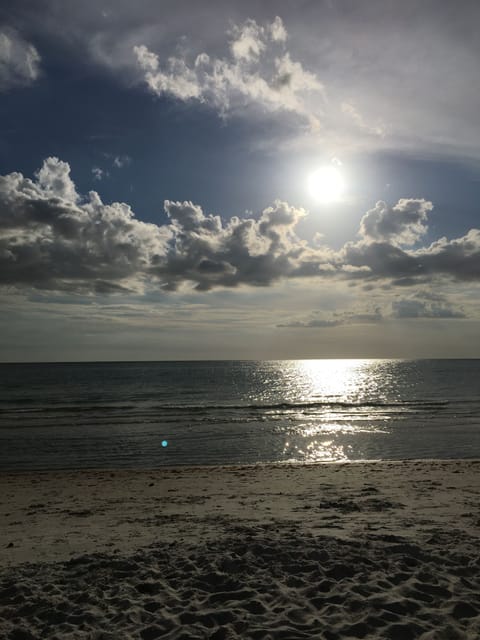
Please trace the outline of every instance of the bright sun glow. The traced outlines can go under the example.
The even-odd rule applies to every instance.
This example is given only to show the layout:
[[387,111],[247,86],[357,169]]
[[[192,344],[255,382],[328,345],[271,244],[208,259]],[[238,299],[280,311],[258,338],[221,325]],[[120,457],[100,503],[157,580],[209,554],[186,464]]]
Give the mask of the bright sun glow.
[[334,202],[340,200],[345,190],[345,182],[342,173],[337,167],[331,166],[326,166],[316,170],[309,175],[308,182],[309,193],[319,202],[326,203]]

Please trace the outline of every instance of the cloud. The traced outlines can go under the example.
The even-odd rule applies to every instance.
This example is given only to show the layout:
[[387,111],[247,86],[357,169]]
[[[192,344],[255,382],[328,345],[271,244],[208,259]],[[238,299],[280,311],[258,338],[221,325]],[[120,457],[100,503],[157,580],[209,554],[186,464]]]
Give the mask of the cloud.
[[[227,87],[222,97],[231,99],[222,113],[230,113],[254,102],[271,115],[275,103],[264,96],[238,95],[238,78],[248,77],[258,93],[262,79],[270,86],[273,74],[264,64],[275,47],[287,44],[292,57],[326,89],[300,95],[299,106],[289,111],[300,114],[300,126],[286,126],[276,142],[282,145],[293,136],[298,146],[316,148],[320,142],[335,154],[339,148],[348,150],[399,149],[465,159],[479,157],[480,141],[477,124],[480,101],[477,89],[480,79],[478,37],[473,27],[480,19],[479,3],[466,2],[452,20],[449,2],[405,0],[401,3],[390,3],[374,0],[364,3],[341,3],[310,3],[299,11],[296,3],[283,3],[281,17],[268,24],[268,10],[258,3],[246,0],[232,10],[232,3],[224,0],[215,2],[208,20],[194,3],[187,3],[188,9],[178,18],[172,10],[168,16],[169,27],[173,23],[172,34],[153,35],[147,28],[139,29],[137,42],[158,55],[166,89],[178,91],[182,100],[200,100],[218,109],[222,108],[221,99],[215,101],[205,90],[205,84],[186,53],[172,55],[174,59],[185,62],[177,71],[170,71],[168,60],[174,51],[173,41],[181,43],[181,34],[187,34],[189,46],[193,51],[206,51],[217,76],[224,70],[236,78],[233,87]],[[248,16],[240,33],[230,30],[231,44],[228,56],[220,54],[222,29],[233,14],[239,21]],[[119,45],[111,45],[112,53],[101,50],[113,65],[123,52],[118,51]],[[236,72],[234,63],[248,61],[252,66],[252,73]],[[219,69],[213,66],[214,61],[225,61],[227,66]],[[123,42],[132,42],[135,35],[130,32]],[[311,126],[306,136],[303,125],[306,121]],[[177,83],[181,80],[185,82],[183,93]],[[311,127],[318,127],[312,137]]]
[[280,328],[330,328],[343,325],[364,324],[376,324],[384,320],[381,310],[378,308],[371,312],[351,312],[335,313],[328,316],[320,313],[316,313],[305,319],[288,321],[288,322],[276,325]]
[[0,178],[0,282],[4,284],[24,285],[47,289],[102,292],[141,283],[146,279],[157,281],[158,285],[170,291],[189,281],[200,291],[217,286],[235,287],[240,284],[265,286],[282,277],[287,277],[295,271],[304,243],[296,236],[294,228],[306,212],[279,201],[264,210],[258,220],[251,218],[233,218],[225,225],[218,216],[205,215],[200,207],[189,202],[165,202],[165,210],[171,222],[167,225],[147,224],[136,219],[130,207],[124,203],[104,204],[94,190],[85,199],[79,195],[70,176],[70,166],[56,158],[47,158],[36,175],[36,180],[30,180],[17,172]]
[[[233,31],[233,38],[230,44],[230,48],[234,59],[249,61],[257,60],[266,47],[265,36],[265,29],[257,24],[254,20],[249,19],[241,26],[234,26]],[[273,25],[271,25],[269,31],[273,34],[271,29]]]
[[409,252],[401,245],[412,245],[428,232],[427,218],[433,207],[432,203],[423,199],[401,199],[394,206],[390,206],[381,200],[361,218],[359,231],[360,241],[354,242],[347,242],[340,252],[345,269],[351,270],[351,277],[378,279],[386,278],[396,280],[401,284],[400,279],[408,279],[412,284],[417,282],[418,278],[425,277],[426,271],[423,263],[414,252]]
[[229,54],[225,57],[213,57],[204,52],[189,55],[185,53],[181,56],[169,56],[165,62],[161,62],[160,57],[144,45],[134,46],[133,50],[139,65],[144,73],[144,79],[151,91],[157,95],[166,95],[182,101],[196,100],[217,109],[223,116],[247,107],[256,107],[265,112],[285,111],[295,113],[314,127],[318,125],[317,117],[308,105],[305,97],[310,93],[323,95],[323,87],[315,74],[305,70],[300,62],[292,60],[290,54],[285,48],[287,33],[281,18],[277,16],[273,22],[264,26],[251,19],[239,26],[234,26],[230,33]]
[[188,202],[175,202],[165,201],[165,209],[171,221],[172,245],[170,253],[152,272],[165,281],[167,289],[175,289],[185,281],[193,282],[198,290],[207,290],[217,286],[233,287],[243,284],[266,286],[281,278],[292,276],[299,265],[300,257],[306,245],[295,233],[295,226],[306,214],[305,210],[293,207],[284,202],[278,201],[263,211],[259,219],[233,217],[224,225],[219,216],[205,216],[200,207]]
[[377,324],[391,320],[418,319],[465,319],[467,316],[461,307],[457,308],[442,295],[420,290],[414,293],[409,297],[391,301],[387,303],[383,302],[373,310],[336,312],[328,314],[318,311],[303,318],[290,320],[276,325],[281,328],[298,328],[302,329],[319,328],[330,328],[348,325],[356,325]]
[[70,166],[56,158],[48,158],[36,175],[35,182],[18,173],[0,177],[0,283],[66,291],[106,292],[129,286],[130,279],[138,282],[145,270],[159,255],[163,255],[168,237],[168,229],[136,220],[129,206],[123,203],[103,204],[97,192],[90,192],[86,199],[78,194],[70,177]]
[[101,181],[104,176],[108,176],[108,172],[106,172],[102,169],[99,167],[92,167],[92,172],[94,179],[94,180]]
[[403,299],[392,302],[392,316],[396,318],[403,319],[409,318],[450,319],[465,318],[463,311],[455,310],[452,305],[446,302],[438,302],[425,300],[411,299]]
[[[139,78],[138,59],[132,55],[133,46],[142,47],[158,60],[157,73],[162,72],[173,83],[171,96],[181,91],[179,79],[187,81],[186,95],[192,91],[207,103],[202,77],[195,65],[196,55],[205,52],[210,61],[225,61],[229,69],[237,61],[224,37],[228,27],[230,44],[238,38],[231,24],[246,25],[249,17],[261,31],[257,39],[251,38],[258,48],[260,42],[266,45],[249,75],[269,81],[275,73],[271,59],[271,72],[265,71],[264,58],[280,56],[288,47],[292,60],[297,61],[328,89],[329,104],[325,105],[325,91],[315,91],[300,97],[304,108],[322,124],[317,135],[305,134],[305,117],[278,132],[274,142],[267,131],[263,141],[283,145],[294,137],[297,145],[317,149],[320,142],[334,154],[348,151],[388,149],[467,160],[480,157],[480,132],[478,127],[480,71],[477,26],[480,20],[480,4],[471,0],[461,3],[461,10],[455,11],[448,0],[408,0],[387,3],[383,0],[363,2],[285,2],[278,4],[281,18],[272,19],[272,4],[249,0],[210,0],[208,12],[199,0],[163,0],[161,12],[152,0],[113,3],[105,12],[92,0],[70,4],[67,15],[61,2],[39,3],[18,0],[0,5],[0,21],[53,45],[50,49],[77,59],[81,65],[100,65],[127,86],[134,87]],[[169,69],[171,57],[185,63],[186,68],[192,71],[190,87],[186,70]],[[237,94],[230,102],[230,114],[236,104],[239,113],[248,97]],[[142,78],[152,69],[140,69]]]
[[0,31],[0,92],[9,90],[16,87],[26,86],[32,84],[38,77],[40,73],[40,57],[35,47],[23,39],[17,32],[9,30],[7,31]]
[[341,261],[347,266],[356,268],[350,274],[350,278],[369,279],[388,279],[411,278],[413,282],[416,278],[424,276],[424,269],[420,261],[405,251],[386,242],[381,243],[375,242],[367,243],[361,242],[359,243],[347,243],[341,251]]
[[47,197],[58,198],[75,203],[79,199],[74,182],[70,177],[70,167],[68,163],[60,161],[57,157],[49,157],[44,162],[42,166],[36,174],[39,188]]
[[454,239],[441,238],[428,246],[409,251],[400,245],[410,245],[418,242],[428,231],[427,216],[433,209],[433,204],[423,199],[401,199],[392,208],[383,202],[377,202],[376,207],[365,214],[360,223],[360,242],[347,242],[340,252],[344,263],[356,268],[358,277],[372,279],[390,279],[395,286],[409,286],[430,280],[437,276],[445,276],[459,281],[480,280],[480,230],[472,229],[462,237]]
[[117,168],[123,168],[129,165],[130,165],[132,160],[130,156],[126,155],[118,155],[113,157],[113,166]]
[[[130,288],[140,290],[148,284],[161,290],[172,291],[191,286],[199,291],[242,286],[267,287],[282,279],[313,278],[358,283],[367,288],[411,288],[421,283],[476,282],[480,281],[480,230],[474,229],[457,239],[441,238],[428,246],[409,249],[398,245],[417,242],[427,230],[427,216],[433,205],[426,200],[402,199],[393,207],[380,202],[360,220],[360,240],[348,242],[338,250],[303,239],[297,233],[298,224],[308,213],[279,199],[256,216],[249,214],[224,220],[219,215],[205,214],[200,206],[188,201],[182,202],[165,201],[164,206],[169,223],[160,225],[139,221],[126,203],[105,204],[94,190],[85,197],[77,192],[67,163],[53,157],[46,159],[32,181],[18,172],[0,177],[0,283],[64,291],[100,292],[119,291]],[[450,313],[441,300],[431,300],[423,309],[430,314]],[[406,313],[408,305],[396,307],[396,314]],[[416,302],[410,309],[420,309]],[[354,321],[343,317],[342,323]]]
[[354,104],[347,102],[342,102],[340,105],[341,112],[352,122],[357,125],[358,129],[382,138],[388,134],[385,125],[377,123],[368,123],[358,110],[358,109]]
[[480,229],[471,229],[462,237],[453,239],[441,238],[427,247],[421,247],[413,251],[409,251],[388,242],[348,242],[340,251],[341,260],[344,264],[356,267],[357,271],[352,277],[371,280],[389,280],[393,286],[411,286],[443,277],[459,282],[480,281]]
[[306,320],[294,320],[277,325],[277,327],[282,328],[329,328],[338,326],[343,323],[338,319],[311,318]]
[[[111,161],[111,166],[117,169],[122,169],[130,165],[132,161],[131,157],[126,154],[122,155],[102,154]],[[91,170],[95,180],[100,181],[104,178],[110,176],[110,172],[106,169],[96,166]]]
[[414,254],[415,258],[426,274],[436,273],[454,277],[456,280],[471,281],[476,281],[480,279],[480,229],[471,229],[462,237],[450,240],[444,237],[436,241],[426,248],[420,248]]
[[273,22],[269,25],[269,29],[271,38],[274,42],[286,42],[288,35],[282,20],[279,16],[276,16]]
[[401,199],[395,206],[390,207],[383,201],[377,202],[374,208],[366,213],[363,217],[360,224],[360,233],[366,240],[380,242],[389,242],[395,246],[404,245],[412,245],[427,232],[427,215],[433,208],[433,204],[423,199]]

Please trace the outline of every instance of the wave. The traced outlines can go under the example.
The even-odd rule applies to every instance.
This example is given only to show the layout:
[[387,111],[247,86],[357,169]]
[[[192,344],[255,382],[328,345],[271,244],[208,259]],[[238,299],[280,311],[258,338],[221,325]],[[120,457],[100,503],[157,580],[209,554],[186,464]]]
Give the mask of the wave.
[[[177,412],[199,413],[229,411],[286,411],[316,409],[366,409],[370,408],[389,409],[410,409],[431,410],[448,406],[453,403],[447,400],[429,401],[405,401],[401,402],[369,401],[353,402],[328,400],[324,401],[293,402],[234,404],[217,404],[199,405],[179,404],[175,405],[163,404],[95,404],[85,405],[81,403],[72,405],[54,404],[29,408],[12,406],[0,408],[0,414],[11,413],[25,414],[32,413],[54,413],[119,412],[132,411],[149,413],[155,411],[170,413]],[[457,404],[467,404],[464,400]]]

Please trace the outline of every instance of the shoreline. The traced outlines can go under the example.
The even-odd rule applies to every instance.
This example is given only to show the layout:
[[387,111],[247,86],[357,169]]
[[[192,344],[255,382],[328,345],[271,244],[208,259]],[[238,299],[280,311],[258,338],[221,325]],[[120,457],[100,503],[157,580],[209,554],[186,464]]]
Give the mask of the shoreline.
[[108,469],[98,470],[0,472],[0,613],[0,636],[8,638],[115,638],[278,638],[320,638],[326,640],[346,638],[438,639],[479,638],[480,623],[480,459],[439,459],[295,464],[286,463],[222,466],[181,466],[147,470]]
[[456,457],[444,458],[440,457],[426,458],[373,458],[307,461],[293,460],[244,463],[239,462],[222,464],[212,463],[198,464],[182,463],[152,467],[85,467],[45,469],[0,469],[0,479],[4,476],[15,475],[44,474],[93,473],[123,472],[140,473],[144,472],[153,473],[160,472],[164,470],[169,471],[182,470],[223,469],[264,468],[262,467],[282,468],[286,466],[299,467],[310,467],[340,465],[400,464],[409,463],[456,463],[469,462],[480,463],[480,456]]

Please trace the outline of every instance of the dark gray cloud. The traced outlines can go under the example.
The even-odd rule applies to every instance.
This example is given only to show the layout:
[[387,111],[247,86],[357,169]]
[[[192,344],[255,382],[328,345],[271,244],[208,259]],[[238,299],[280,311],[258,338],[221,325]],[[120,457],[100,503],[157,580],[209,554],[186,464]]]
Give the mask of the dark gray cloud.
[[[442,238],[428,246],[408,250],[397,245],[417,240],[426,230],[426,216],[433,206],[425,200],[402,199],[392,208],[381,202],[361,219],[359,241],[348,243],[338,251],[322,246],[313,246],[297,235],[297,227],[307,212],[279,200],[263,210],[259,216],[233,217],[225,222],[219,215],[205,214],[199,206],[189,202],[164,202],[169,224],[159,225],[139,221],[126,203],[104,204],[96,192],[81,197],[71,179],[69,165],[55,158],[48,158],[32,180],[17,172],[0,177],[0,283],[54,290],[106,293],[130,289],[141,290],[147,281],[170,292],[186,285],[205,291],[218,287],[234,288],[240,285],[267,286],[281,279],[309,278],[332,279],[363,283],[366,287],[407,287],[443,279],[467,282],[480,280],[480,230],[472,229],[462,237],[451,240]],[[447,313],[446,307],[433,302],[425,308],[431,313]]]
[[368,243],[363,242],[359,243],[347,243],[342,252],[342,260],[347,264],[363,269],[352,275],[362,279],[399,279],[407,278],[416,283],[418,278],[424,275],[424,269],[420,261],[404,250],[385,242],[374,242]]
[[433,243],[429,247],[420,249],[415,252],[415,258],[424,272],[428,274],[443,274],[451,276],[457,280],[470,281],[478,281],[480,277],[480,229],[471,229],[462,237],[450,240],[442,238]]
[[410,286],[429,281],[436,277],[442,276],[458,281],[480,281],[480,230],[472,229],[462,237],[453,239],[442,238],[427,247],[423,247],[413,251],[408,251],[387,242],[371,242],[347,243],[341,252],[342,258],[346,263],[359,267],[366,267],[368,271],[359,271],[357,276],[366,279],[388,279],[395,286]]
[[427,215],[433,208],[432,203],[423,199],[402,199],[391,208],[383,201],[377,202],[374,208],[366,213],[360,224],[360,233],[367,241],[386,242],[395,245],[412,245],[422,237],[427,231]]
[[138,280],[157,255],[164,255],[168,229],[137,221],[129,206],[123,203],[103,204],[98,195],[92,191],[86,199],[80,197],[71,178],[69,165],[53,157],[45,161],[33,182],[18,172],[0,177],[0,283],[22,285],[48,289],[103,292],[113,291],[122,286],[118,281]]
[[171,220],[169,227],[173,235],[169,252],[164,259],[150,271],[163,281],[168,289],[175,289],[185,281],[191,281],[198,290],[207,290],[215,286],[235,287],[241,284],[249,284],[255,286],[266,286],[281,278],[294,276],[307,245],[295,234],[295,226],[306,212],[279,201],[263,211],[259,219],[233,217],[224,225],[219,216],[205,215],[199,207],[189,202],[177,203],[166,201],[165,209]]

